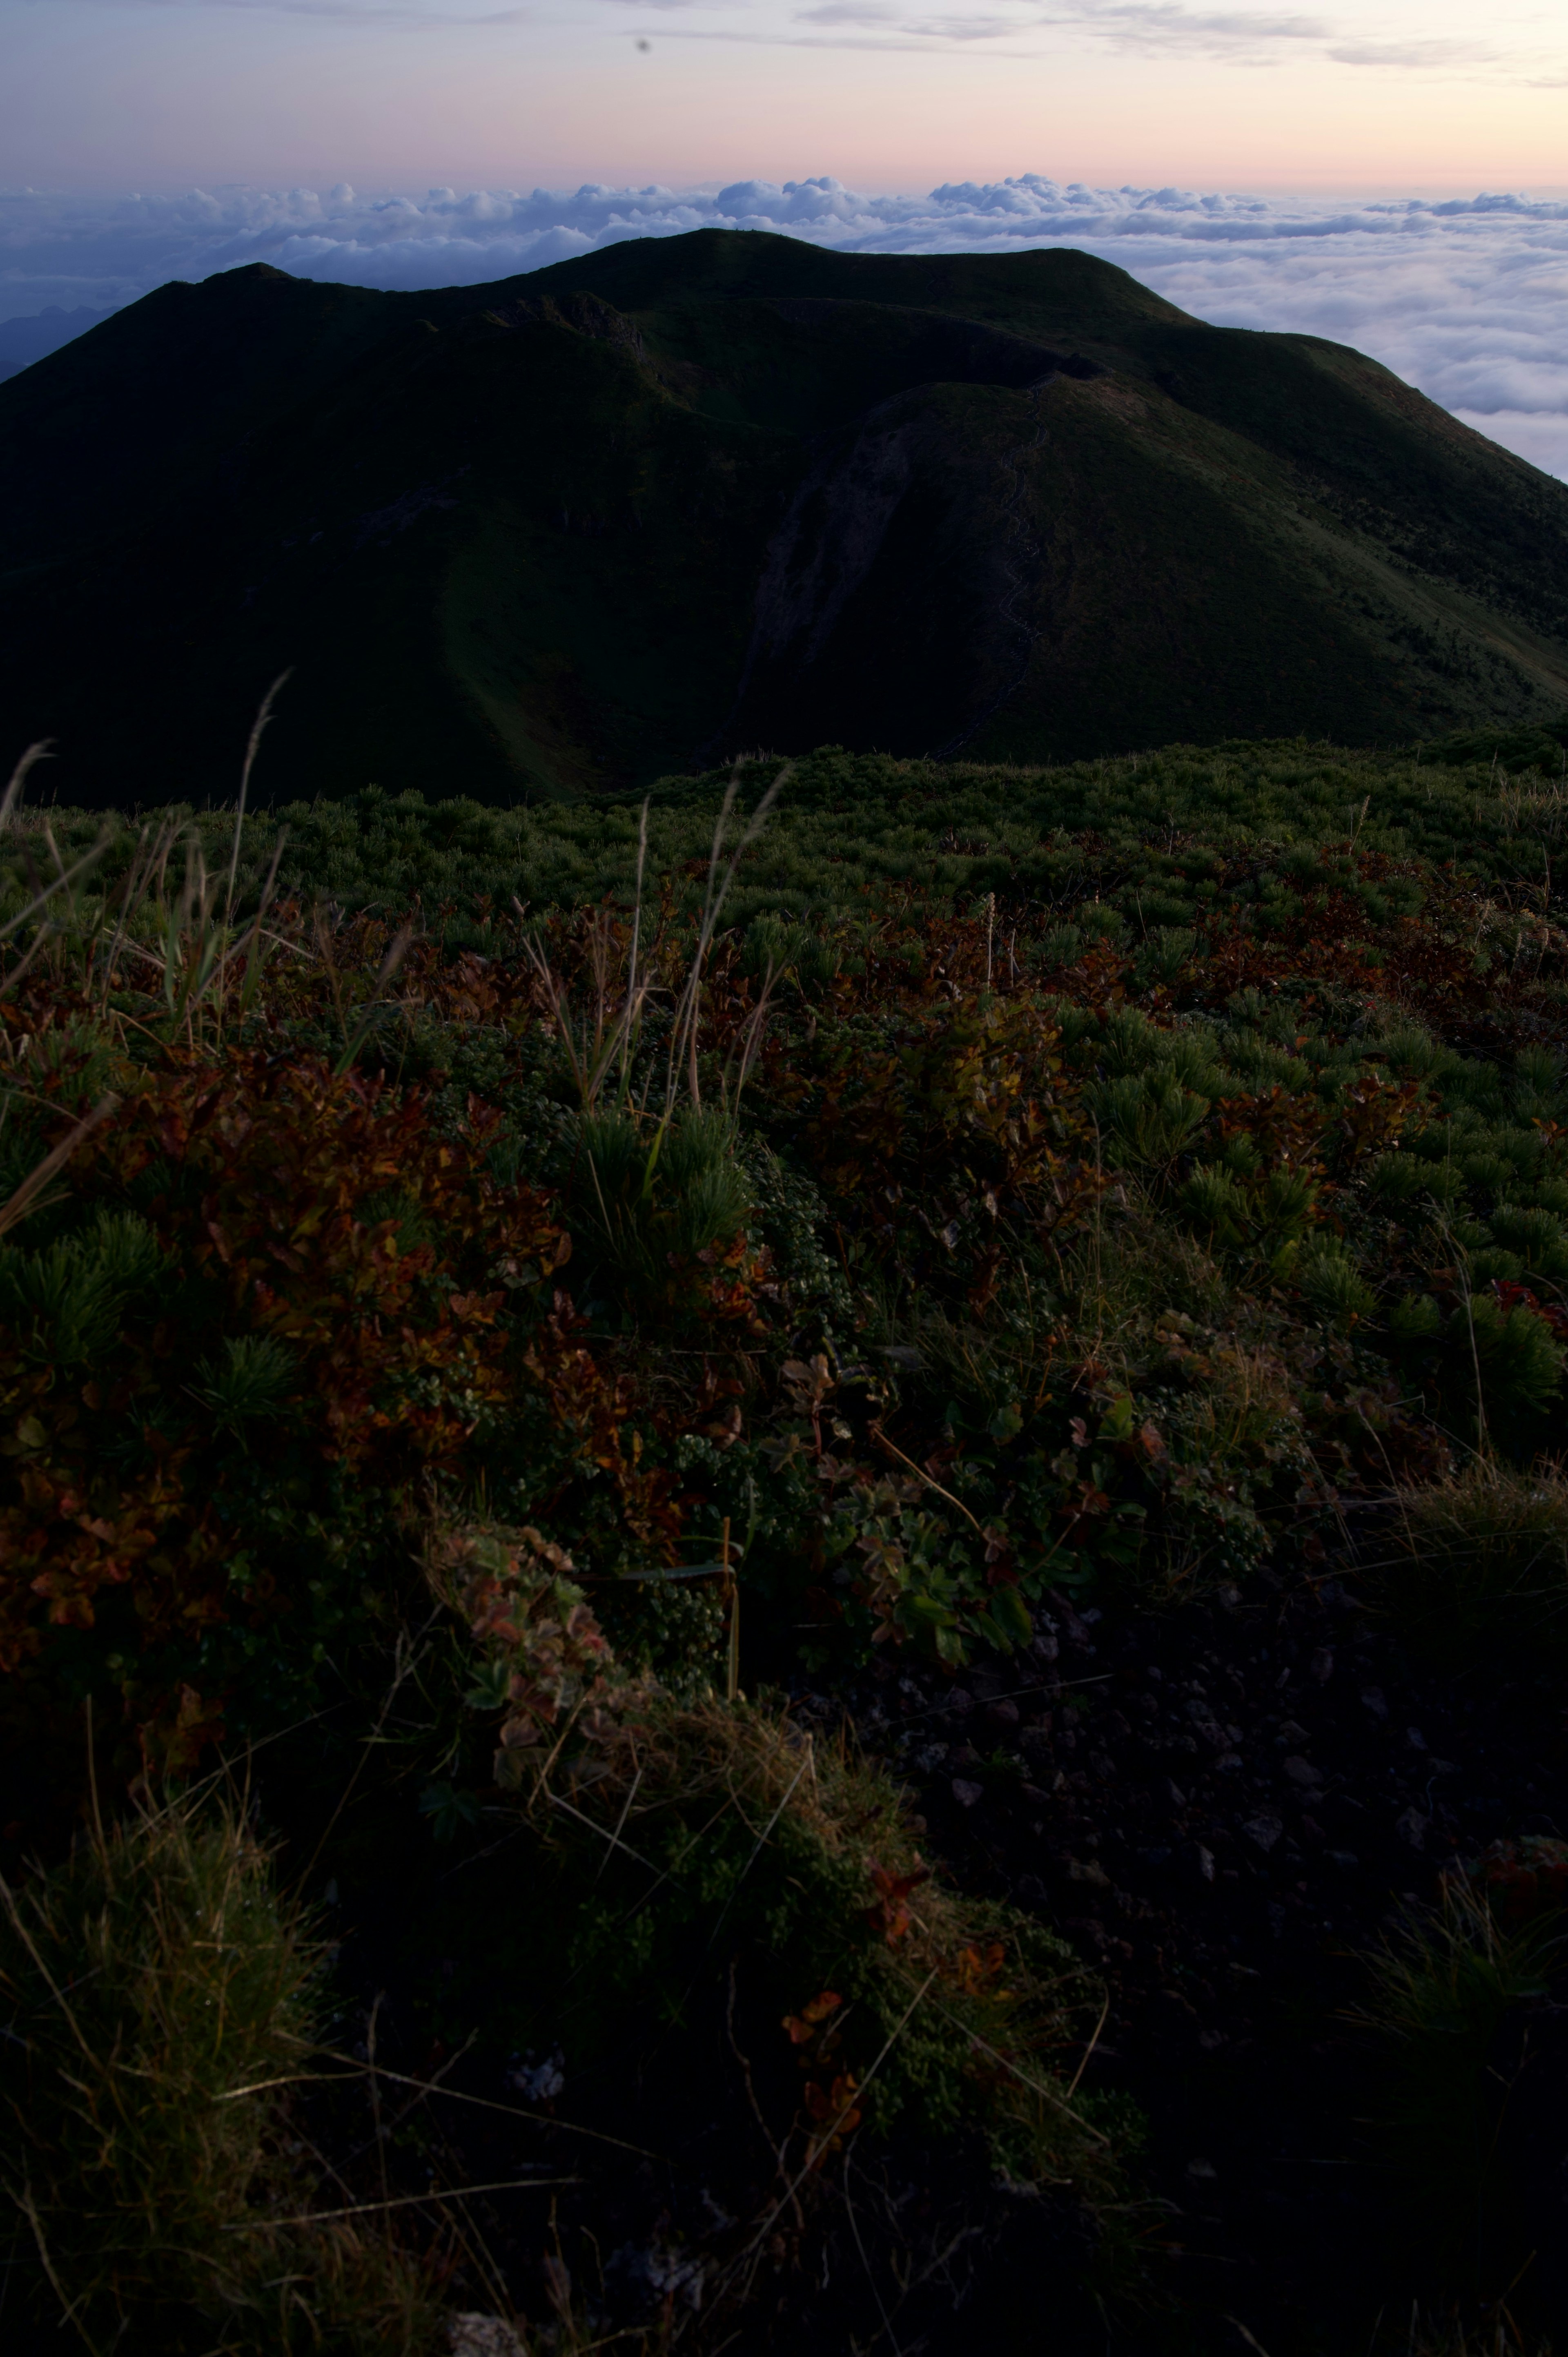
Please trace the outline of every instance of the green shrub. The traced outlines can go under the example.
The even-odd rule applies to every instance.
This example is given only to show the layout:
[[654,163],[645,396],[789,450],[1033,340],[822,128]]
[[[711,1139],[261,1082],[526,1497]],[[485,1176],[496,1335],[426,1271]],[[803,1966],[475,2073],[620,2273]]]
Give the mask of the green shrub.
[[1248,1197],[1233,1171],[1220,1165],[1197,1166],[1184,1182],[1179,1198],[1182,1209],[1198,1231],[1208,1234],[1218,1243],[1234,1246],[1243,1243],[1249,1231]]
[[1561,1218],[1549,1209],[1502,1204],[1493,1210],[1488,1222],[1493,1237],[1517,1254],[1523,1272],[1531,1279],[1559,1286],[1568,1279],[1568,1235]]
[[103,1357],[117,1338],[129,1302],[155,1284],[167,1265],[155,1235],[136,1213],[100,1211],[84,1232],[60,1238],[39,1251],[0,1245],[0,1319],[12,1325],[27,1354],[45,1362],[71,1367]]
[[1564,1352],[1545,1318],[1527,1306],[1505,1306],[1494,1294],[1476,1294],[1452,1312],[1447,1329],[1454,1357],[1460,1358],[1467,1343],[1478,1365],[1481,1394],[1488,1426],[1503,1432],[1509,1419],[1546,1410],[1560,1391]]
[[1138,956],[1138,971],[1142,980],[1167,985],[1173,983],[1197,947],[1199,936],[1190,928],[1177,924],[1154,926]]
[[1364,1176],[1368,1189],[1377,1202],[1394,1205],[1411,1203],[1431,1189],[1432,1167],[1410,1153],[1394,1150],[1376,1155],[1366,1167]]
[[894,1782],[838,1739],[802,1730],[775,1704],[681,1697],[618,1664],[561,1555],[532,1532],[458,1526],[436,1536],[429,1560],[436,1594],[467,1623],[480,1659],[468,1697],[476,1742],[495,1747],[495,1771],[537,1845],[527,1872],[532,1903],[556,1927],[542,2002],[556,2033],[588,2053],[611,2045],[633,2020],[717,1993],[736,1969],[768,2018],[789,2014],[811,2076],[789,2135],[799,2166],[822,2158],[852,2111],[880,2134],[903,2122],[928,2135],[980,2127],[1003,2168],[1020,2180],[1069,2182],[1096,2201],[1114,2190],[1133,2126],[1122,2106],[1071,2096],[1054,2063],[1082,2038],[1098,1989],[1062,1942],[1018,1910],[963,1895],[924,1864]]
[[1294,1264],[1294,1276],[1311,1309],[1326,1323],[1344,1329],[1369,1315],[1375,1306],[1375,1297],[1363,1277],[1353,1254],[1340,1239],[1323,1236],[1303,1250]]
[[1190,1146],[1209,1113],[1209,1101],[1189,1092],[1173,1071],[1157,1071],[1128,1076],[1091,1086],[1085,1093],[1086,1101],[1102,1126],[1106,1161],[1115,1168],[1165,1169]]

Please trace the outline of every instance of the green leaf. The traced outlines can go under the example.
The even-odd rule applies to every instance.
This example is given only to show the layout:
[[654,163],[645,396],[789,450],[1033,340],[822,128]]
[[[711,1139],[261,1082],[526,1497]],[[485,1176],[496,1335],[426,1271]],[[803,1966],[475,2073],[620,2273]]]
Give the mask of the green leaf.
[[1033,1637],[1033,1621],[1018,1587],[1004,1583],[992,1592],[991,1616],[1005,1632],[1011,1643],[1019,1646],[1026,1645]]
[[498,1657],[482,1663],[476,1669],[473,1684],[463,1697],[466,1706],[479,1711],[492,1711],[504,1707],[509,1696],[510,1668],[505,1660]]
[[480,1814],[479,1803],[476,1795],[443,1781],[433,1783],[422,1794],[418,1803],[420,1813],[430,1820],[433,1834],[438,1843],[449,1844],[463,1827],[478,1824]]
[[1022,1428],[1024,1419],[1021,1408],[1016,1402],[1009,1402],[993,1416],[988,1428],[989,1436],[999,1444],[1004,1445],[1014,1439]]
[[1122,1392],[1110,1403],[1100,1427],[1100,1437],[1120,1442],[1130,1439],[1133,1431],[1134,1405],[1131,1392]]

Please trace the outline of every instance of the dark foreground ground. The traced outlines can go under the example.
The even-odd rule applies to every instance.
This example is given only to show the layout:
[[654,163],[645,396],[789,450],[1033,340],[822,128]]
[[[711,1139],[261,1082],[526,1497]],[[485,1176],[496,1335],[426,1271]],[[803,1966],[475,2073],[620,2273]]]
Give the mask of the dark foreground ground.
[[[362,2080],[311,2096],[300,2120],[354,2192],[381,2163],[406,2199],[438,2182],[512,2188],[419,2213],[460,2309],[526,2315],[564,2350],[670,2345],[831,2352],[1171,2352],[1325,2357],[1406,2349],[1411,2311],[1497,2299],[1541,2340],[1568,2332],[1568,2010],[1544,1994],[1514,2006],[1466,2082],[1459,2019],[1434,2076],[1399,2092],[1365,2023],[1369,1951],[1440,1898],[1444,1873],[1498,1842],[1568,1832],[1568,1733],[1558,1679],[1527,1663],[1434,1665],[1412,1659],[1335,1583],[1289,1598],[1079,1616],[1064,1600],[1029,1654],[950,1676],[898,1660],[833,1693],[800,1685],[794,1712],[826,1733],[850,1715],[861,1743],[896,1767],[925,1824],[929,1853],[963,1884],[1037,1911],[1103,1976],[1109,2002],[1083,2068],[1083,2088],[1130,2096],[1147,2124],[1135,2201],[1099,2230],[1069,2205],[1000,2184],[975,2148],[858,2142],[786,2196],[776,2161],[800,2089],[778,2027],[731,1973],[640,2022],[628,2045],[580,2068],[569,2048],[510,2051],[496,2025],[561,1928],[532,1917],[505,1835],[455,1852],[407,1842],[406,1800],[363,1786],[330,1834],[318,1867],[347,2001],[334,2033],[342,2050],[442,2093],[384,2078],[374,2108]],[[285,1747],[257,1771],[262,1811],[303,1833],[333,1781],[327,1753]]]
[[1423,1667],[1329,1583],[1289,1609],[1249,1604],[1131,1618],[1059,1615],[1058,1659],[1026,1677],[1004,1665],[941,1693],[931,1680],[891,1675],[861,1697],[862,1727],[919,1779],[933,1846],[963,1878],[1040,1910],[1106,1973],[1112,2004],[1084,2083],[1128,2091],[1148,2119],[1147,2180],[1168,2208],[1152,2237],[1169,2256],[1165,2283],[1206,2325],[1197,2345],[1286,2352],[1364,2348],[1380,2309],[1408,2312],[1411,2296],[1520,2287],[1519,2305],[1561,2336],[1568,2320],[1568,2010],[1542,1999],[1507,2024],[1487,2061],[1502,2126],[1485,2226],[1431,2139],[1431,2174],[1371,2124],[1389,2103],[1366,2034],[1349,2016],[1369,1997],[1363,1953],[1438,1896],[1443,1870],[1499,1841],[1568,1831],[1568,1726],[1559,1678],[1520,1666]]

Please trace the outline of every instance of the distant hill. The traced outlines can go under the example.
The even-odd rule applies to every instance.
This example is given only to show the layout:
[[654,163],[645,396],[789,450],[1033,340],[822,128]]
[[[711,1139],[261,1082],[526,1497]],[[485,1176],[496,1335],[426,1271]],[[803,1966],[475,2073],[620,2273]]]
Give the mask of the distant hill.
[[82,804],[229,794],[255,700],[276,671],[295,668],[256,777],[269,798],[410,787],[495,801],[618,791],[746,749],[823,744],[1004,762],[1071,759],[1172,741],[1301,734],[1374,744],[1532,721],[1568,704],[1568,488],[1485,440],[1362,355],[1314,338],[1217,328],[1187,317],[1110,265],[1074,252],[927,258],[843,255],[772,235],[714,231],[637,242],[487,286],[395,295],[294,280],[263,264],[158,290],[0,388],[0,747],[55,736],[60,798]]

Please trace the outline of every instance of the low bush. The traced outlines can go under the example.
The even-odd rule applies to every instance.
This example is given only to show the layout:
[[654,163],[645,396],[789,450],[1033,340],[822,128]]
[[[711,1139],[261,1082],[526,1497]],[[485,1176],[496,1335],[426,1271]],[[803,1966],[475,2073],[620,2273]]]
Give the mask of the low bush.
[[559,1936],[541,2019],[581,2058],[622,2038],[628,2018],[652,2008],[712,2006],[738,1971],[753,2017],[782,2021],[803,2073],[792,2118],[781,2128],[784,2174],[808,2176],[865,2121],[875,2136],[983,2130],[998,2166],[1020,2182],[1067,2184],[1101,2202],[1116,2190],[1136,2128],[1117,2102],[1079,2097],[1059,2074],[1062,2058],[1084,2050],[1100,1991],[1062,1942],[1015,1909],[961,1896],[921,1858],[897,1788],[840,1738],[802,1729],[777,1705],[676,1695],[618,1665],[564,1559],[532,1531],[448,1529],[429,1557],[435,1590],[470,1633],[478,1659],[467,1698],[474,1729],[456,1756],[478,1781],[490,1774],[536,1837],[528,1873],[536,1907],[542,1889]]
[[[1332,1498],[1420,1480],[1480,1441],[1523,1468],[1552,1446],[1568,1329],[1555,1275],[1567,1209],[1557,937],[1547,928],[1487,964],[1475,946],[1508,911],[1436,855],[1335,835],[1344,803],[1292,787],[1273,834],[1240,826],[1226,764],[1122,771],[1039,784],[1060,823],[1007,826],[1017,875],[951,906],[880,878],[841,911],[723,930],[713,861],[678,862],[639,903],[508,917],[481,891],[458,929],[268,903],[266,920],[222,926],[211,889],[174,900],[141,852],[42,894],[0,995],[8,1069],[5,1150],[19,1195],[0,1253],[0,1388],[8,1474],[0,1523],[8,1824],[32,1825],[67,1783],[81,1697],[94,1695],[120,1776],[192,1760],[211,1738],[317,1707],[395,1623],[427,1489],[477,1490],[509,1521],[544,1525],[604,1590],[618,1644],[674,1668],[701,1619],[646,1575],[742,1531],[750,1619],[830,1662],[869,1645],[919,1644],[947,1663],[1024,1641],[1052,1591],[1115,1581],[1186,1593],[1316,1556],[1334,1533]],[[770,835],[736,832],[721,883],[782,852],[816,858],[840,777],[828,757],[795,773]],[[602,828],[637,875],[641,839],[628,813],[485,819],[481,831]],[[1006,781],[876,773],[877,791],[993,802]],[[1190,923],[1160,920],[1150,965],[1143,895],[1153,868],[1190,896]],[[650,835],[714,817],[707,787],[653,810]],[[235,829],[242,906],[267,897],[250,821]],[[1402,828],[1435,788],[1429,771],[1389,782]],[[860,769],[850,831],[873,823]],[[28,889],[23,833],[8,892]]]

